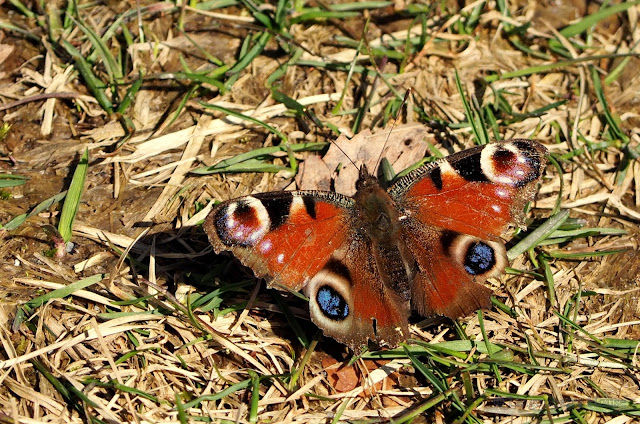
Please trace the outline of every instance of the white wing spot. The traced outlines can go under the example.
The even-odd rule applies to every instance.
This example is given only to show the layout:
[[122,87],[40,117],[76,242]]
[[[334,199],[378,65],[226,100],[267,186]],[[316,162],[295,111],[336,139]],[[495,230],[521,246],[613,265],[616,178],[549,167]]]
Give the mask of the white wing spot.
[[232,203],[227,207],[225,212],[226,222],[226,227],[230,229],[235,227],[236,225],[236,221],[234,217],[234,213],[236,208],[237,208],[237,204],[236,203]]
[[441,175],[458,175],[458,173],[451,165],[447,160],[443,160],[443,161],[439,163]]
[[495,194],[499,197],[504,199],[508,199],[510,196],[507,190],[506,190],[502,188],[498,188],[495,190]]
[[261,253],[266,253],[270,252],[272,248],[272,244],[271,240],[265,240],[264,242],[260,243],[258,247]]

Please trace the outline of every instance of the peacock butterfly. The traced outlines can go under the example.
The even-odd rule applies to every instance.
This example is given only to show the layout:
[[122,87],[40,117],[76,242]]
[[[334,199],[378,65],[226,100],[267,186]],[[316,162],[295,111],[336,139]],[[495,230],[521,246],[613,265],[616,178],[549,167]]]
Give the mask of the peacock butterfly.
[[385,190],[364,164],[360,169],[355,193],[352,197],[333,192],[312,190],[270,192],[237,198],[216,205],[205,220],[204,227],[215,252],[230,251],[258,277],[265,278],[271,286],[289,290],[302,290],[309,299],[310,316],[315,324],[327,335],[345,344],[357,352],[370,340],[381,346],[395,346],[409,337],[408,318],[412,309],[424,316],[441,315],[456,318],[490,306],[491,290],[480,283],[490,277],[499,275],[507,264],[506,249],[500,236],[511,222],[521,226],[524,205],[532,199],[546,164],[546,148],[533,140],[515,139],[470,148],[413,170]]

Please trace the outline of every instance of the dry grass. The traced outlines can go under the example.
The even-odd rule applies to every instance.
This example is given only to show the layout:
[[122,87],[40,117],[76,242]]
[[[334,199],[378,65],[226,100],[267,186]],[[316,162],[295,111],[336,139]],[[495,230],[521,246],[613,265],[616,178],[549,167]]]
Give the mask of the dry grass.
[[[0,144],[1,155],[0,246],[0,423],[213,421],[218,422],[541,422],[628,423],[640,416],[640,376],[637,360],[640,334],[638,226],[640,219],[639,107],[638,4],[603,6],[556,2],[500,10],[497,3],[475,2],[458,11],[453,5],[411,6],[412,14],[401,14],[404,2],[371,4],[349,16],[342,9],[328,17],[310,17],[311,5],[271,4],[201,2],[198,9],[144,1],[132,10],[122,1],[59,10],[51,1],[44,10],[12,1],[0,5],[0,95],[4,122],[12,125]],[[399,119],[426,125],[431,146],[444,154],[469,147],[486,129],[491,138],[535,137],[548,147],[553,157],[530,215],[533,229],[548,220],[561,226],[515,259],[510,274],[494,281],[496,308],[457,322],[413,319],[411,343],[398,349],[352,358],[345,348],[313,332],[303,300],[266,290],[248,274],[229,273],[230,257],[213,257],[199,224],[215,201],[253,192],[290,187],[296,167],[284,149],[257,150],[281,144],[280,132],[292,144],[330,141],[309,116],[351,135],[355,130],[380,126],[399,110],[406,89],[413,89]],[[84,189],[73,226],[73,250],[65,254],[65,227],[59,225],[63,190],[73,189],[74,172],[85,149],[90,152]],[[456,69],[477,118],[470,126],[456,82]],[[204,174],[193,171],[245,153],[251,158]],[[23,185],[4,184],[8,174],[29,177]],[[312,149],[307,145],[294,153],[302,162]],[[282,103],[284,93],[309,109]],[[220,109],[253,117],[254,122],[224,113]],[[563,222],[559,209],[569,209],[571,218]],[[10,220],[32,211],[24,223]],[[57,199],[34,210],[38,204],[58,194]]]

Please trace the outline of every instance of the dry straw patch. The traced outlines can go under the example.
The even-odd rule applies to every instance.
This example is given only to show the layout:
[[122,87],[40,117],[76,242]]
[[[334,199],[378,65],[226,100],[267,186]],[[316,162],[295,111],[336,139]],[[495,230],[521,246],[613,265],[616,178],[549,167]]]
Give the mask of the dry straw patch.
[[[0,423],[67,422],[329,422],[362,420],[380,422],[632,422],[640,413],[640,393],[637,354],[640,333],[638,228],[640,197],[637,48],[639,6],[632,2],[601,5],[554,2],[503,6],[501,2],[474,2],[460,10],[452,5],[423,6],[401,2],[339,5],[237,2],[201,2],[194,8],[169,2],[101,5],[28,7],[16,0],[0,6],[1,114],[10,128],[1,143],[0,266]],[[475,144],[486,129],[491,138],[538,138],[548,147],[553,157],[530,215],[533,229],[548,222],[557,226],[515,258],[510,274],[492,282],[499,301],[492,310],[457,321],[412,319],[413,342],[402,348],[353,358],[342,346],[315,334],[303,300],[264,289],[245,270],[239,275],[229,257],[214,257],[199,226],[214,202],[253,192],[294,187],[295,163],[317,154],[331,129],[320,131],[310,116],[349,136],[357,130],[379,127],[399,111],[399,120],[427,126],[431,152],[451,153]],[[73,192],[75,169],[87,175],[73,228],[73,249],[65,254],[60,203]],[[465,99],[471,99],[472,117],[465,115]],[[282,136],[299,150],[288,153]],[[400,109],[408,87],[414,90]],[[81,165],[85,148],[90,161]],[[465,94],[456,85],[456,70]],[[58,257],[47,254],[56,245]]]

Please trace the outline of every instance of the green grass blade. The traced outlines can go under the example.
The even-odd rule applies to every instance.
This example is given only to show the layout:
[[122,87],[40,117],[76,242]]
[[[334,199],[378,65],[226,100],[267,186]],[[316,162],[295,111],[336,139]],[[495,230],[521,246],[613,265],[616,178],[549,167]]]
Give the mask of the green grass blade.
[[494,82],[500,80],[523,77],[538,73],[544,73],[569,67],[584,62],[597,62],[604,59],[612,59],[620,57],[624,57],[635,56],[635,53],[620,53],[616,54],[596,55],[580,57],[574,59],[554,62],[521,69],[515,71],[489,75],[483,78],[487,82]]
[[178,391],[174,392],[174,396],[175,408],[177,412],[178,419],[181,424],[187,424],[190,422],[187,416],[186,412],[185,407],[181,400],[181,395]]
[[303,54],[304,50],[302,48],[298,48],[293,51],[290,58],[285,63],[280,66],[268,77],[265,85],[273,91],[271,92],[275,91],[276,86],[280,86],[281,83],[276,84],[277,81],[285,75],[288,69],[295,65],[295,64]]
[[[271,34],[268,32],[264,32],[259,35],[254,45],[236,62],[230,70],[229,68],[228,74],[237,74],[244,69],[263,51],[266,46],[267,42],[271,39]],[[229,86],[227,84],[227,89]]]
[[289,142],[286,136],[275,128],[253,117],[225,108],[216,105],[203,102],[199,102],[199,104],[208,109],[216,110],[235,117],[240,119],[248,121],[264,128],[278,137],[285,143]]
[[619,126],[619,119],[615,119],[611,112],[602,86],[597,68],[594,66],[590,66],[591,73],[594,91],[603,109],[606,121],[610,127],[613,136],[625,143],[629,141],[628,137]]
[[19,308],[20,314],[17,313],[13,323],[12,328],[16,331],[25,319],[31,315],[33,310],[41,306],[50,300],[53,299],[63,298],[71,295],[75,292],[83,289],[97,283],[107,277],[106,274],[97,274],[90,277],[85,278],[69,285],[52,291],[46,294],[33,299],[27,302]]
[[288,171],[292,175],[296,175],[291,168],[286,166],[273,164],[257,160],[250,160],[239,164],[231,165],[223,169],[218,170],[212,173],[276,173],[284,171]]
[[247,379],[234,384],[223,390],[217,393],[209,395],[205,395],[197,398],[189,402],[184,404],[185,409],[195,408],[199,406],[202,402],[209,401],[216,401],[225,398],[238,391],[243,390],[249,387],[252,383],[252,379]]
[[29,177],[19,175],[9,174],[0,174],[0,188],[12,187],[22,185],[26,183]]
[[[389,59],[404,60],[406,54],[404,51],[400,51],[383,47],[375,47],[373,48],[368,48],[366,53],[370,56],[378,58],[381,57],[385,57]],[[345,45],[352,48],[357,49],[359,45],[363,42],[364,38],[359,41],[356,41],[345,37],[337,36],[335,39],[336,41]],[[406,40],[409,42],[412,40]],[[398,46],[401,47],[406,47],[404,46]]]
[[123,78],[122,71],[115,58],[112,54],[109,48],[100,36],[92,29],[88,27],[81,21],[69,16],[69,17],[85,34],[93,47],[94,51],[87,59],[88,62],[93,62],[94,56],[95,54],[101,58],[110,80],[111,84],[113,84]]
[[578,260],[588,259],[598,257],[612,255],[627,252],[632,248],[624,248],[622,249],[618,249],[598,251],[569,253],[562,251],[554,251],[546,252],[546,255],[553,258],[571,260],[571,259]]
[[[222,172],[232,172],[228,170],[231,166],[252,160],[260,159],[277,153],[287,153],[287,148],[283,145],[281,146],[271,146],[253,150],[249,152],[243,153],[228,159],[226,159],[212,166],[197,168],[191,171],[192,173],[200,175],[205,175]],[[322,151],[330,144],[325,142],[317,142],[313,143],[304,143],[287,145],[293,152],[310,151]],[[252,172],[253,167],[248,171],[242,171],[245,172]]]
[[33,299],[24,304],[23,306],[33,309],[37,308],[52,299],[64,298],[70,296],[75,292],[91,286],[101,281],[108,276],[105,274],[95,274],[95,275],[88,277],[66,286],[52,291],[46,294]]
[[[279,29],[285,28],[287,24],[286,19],[288,15],[293,13],[292,9],[293,5],[289,0],[278,0],[274,16],[274,20],[275,26]],[[283,31],[282,34],[288,34]]]
[[308,21],[323,19],[342,19],[355,17],[360,15],[360,12],[338,11],[314,10],[309,10],[291,19],[291,24],[295,24],[303,22]]
[[593,335],[578,324],[573,321],[557,311],[553,311],[555,315],[559,318],[562,323],[580,332],[595,342],[599,345],[603,345],[604,341],[600,339]]
[[27,17],[27,18],[32,19],[36,19],[37,15],[26,6],[19,0],[8,0],[8,2],[12,5]]
[[[357,61],[364,44],[365,37],[361,37],[356,48],[356,51],[349,67],[346,79],[339,99],[332,111],[335,116],[342,108],[342,105],[344,101],[344,97],[349,89],[350,85],[356,66]],[[370,21],[366,20],[364,28],[364,32],[366,35],[367,31],[368,25]]]
[[61,44],[74,60],[75,66],[87,85],[88,90],[92,93],[100,105],[107,113],[109,115],[113,115],[113,105],[111,99],[106,94],[104,89],[105,85],[101,80],[96,77],[91,68],[91,66],[77,49],[67,41],[63,40]]
[[436,376],[432,369],[421,361],[418,358],[413,352],[403,345],[403,348],[406,355],[411,361],[415,369],[421,373],[434,387],[438,392],[445,392],[448,388],[447,382]]
[[252,370],[247,370],[251,378],[252,387],[251,394],[251,398],[249,414],[249,423],[253,424],[258,422],[258,406],[260,398],[260,379],[257,373]]
[[636,5],[640,4],[640,1],[636,0],[637,1],[625,1],[606,8],[603,8],[596,12],[591,14],[587,14],[584,18],[577,22],[562,29],[559,33],[564,37],[569,38],[579,34],[594,26],[605,18],[624,11]]
[[61,18],[61,14],[57,4],[53,2],[48,3],[45,11],[46,15],[47,30],[48,30],[50,39],[57,43],[64,30]]
[[70,241],[72,236],[72,230],[73,222],[77,213],[87,174],[89,158],[88,149],[85,149],[76,168],[66,197],[63,206],[58,226],[58,230],[64,242]]
[[240,0],[210,0],[206,1],[201,1],[192,6],[196,9],[201,10],[209,11],[228,7],[237,6],[240,4]]
[[474,109],[472,109],[466,97],[458,72],[456,69],[455,76],[456,85],[464,107],[467,120],[471,127],[477,144],[483,145],[489,143],[487,130],[484,121],[478,111],[478,106],[474,98]]
[[266,14],[261,11],[253,1],[249,0],[240,0],[241,3],[245,5],[256,21],[260,23],[266,28],[270,30],[274,30],[274,21]]
[[52,205],[60,201],[66,197],[67,191],[63,191],[45,200],[32,209],[29,213],[22,214],[14,218],[6,224],[4,226],[0,226],[0,230],[1,229],[8,231],[14,230],[23,224],[28,218],[36,215],[40,213],[45,210],[49,209]]
[[362,1],[360,2],[355,2],[335,4],[331,4],[330,7],[332,11],[356,11],[376,9],[381,9],[394,4],[390,1]]
[[629,233],[627,230],[619,228],[578,228],[580,229],[567,230],[563,230],[559,229],[550,234],[548,238],[551,239],[558,238],[565,239],[567,238],[574,239],[598,236],[618,236],[625,235]]
[[3,29],[17,33],[34,42],[40,43],[41,39],[29,31],[19,27],[11,23],[4,20],[0,20],[0,29]]
[[[414,422],[420,422],[419,416],[423,415],[428,410],[436,407],[442,403],[458,389],[450,389],[448,390],[434,395],[422,401],[417,402],[416,405],[412,406],[407,412],[403,412],[400,416],[395,418],[392,422],[395,424],[412,423],[417,418],[419,420]],[[475,420],[469,422],[477,422]]]
[[140,71],[138,78],[134,81],[130,87],[122,100],[118,106],[116,112],[120,114],[124,114],[135,98],[142,85],[143,81],[142,71]]
[[67,403],[67,407],[70,407],[81,413],[86,413],[86,407],[96,408],[99,406],[84,393],[71,385],[67,385],[57,378],[46,368],[42,362],[36,359],[29,361],[39,373],[45,378]]
[[564,221],[569,217],[569,210],[564,210],[551,217],[536,229],[529,234],[509,250],[507,254],[509,261],[512,261],[521,254],[529,250],[537,245],[560,227]]

